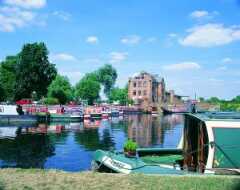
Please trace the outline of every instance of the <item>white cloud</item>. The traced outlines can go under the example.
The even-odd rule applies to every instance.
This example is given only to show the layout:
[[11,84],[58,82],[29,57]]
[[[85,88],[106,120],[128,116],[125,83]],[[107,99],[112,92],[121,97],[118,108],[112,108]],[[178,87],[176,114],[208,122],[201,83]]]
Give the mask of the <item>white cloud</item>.
[[232,59],[228,57],[227,57],[223,59],[222,60],[223,63],[227,63],[232,62]]
[[110,61],[108,62],[113,63],[118,63],[123,61],[127,59],[128,53],[124,52],[111,52],[110,55]]
[[86,40],[87,43],[92,44],[96,44],[100,41],[99,40],[97,36],[88,36]]
[[163,66],[163,68],[164,70],[175,71],[193,70],[196,70],[201,68],[201,67],[198,63],[194,62],[182,62],[180,63],[167,65]]
[[65,21],[69,21],[71,17],[71,14],[63,11],[54,11],[52,14],[57,17]]
[[190,14],[190,17],[195,18],[200,18],[209,16],[209,15],[208,11],[201,10],[197,10],[193,12]]
[[50,56],[51,61],[77,61],[77,58],[72,55],[71,55],[67,53],[60,53],[51,55]]
[[46,0],[4,0],[4,3],[9,5],[14,6],[20,7],[28,9],[32,8],[36,8],[36,9],[44,7],[46,4]]
[[193,11],[190,15],[191,18],[194,19],[198,20],[199,21],[203,19],[211,19],[215,17],[215,16],[219,14],[217,11],[209,12],[205,10],[195,10],[197,11]]
[[185,38],[179,40],[179,43],[184,46],[201,47],[211,47],[223,45],[228,44],[234,41],[240,40],[240,30],[239,26],[224,27],[222,24],[205,24],[207,25],[202,25],[193,27],[186,31],[189,33]]
[[173,38],[177,37],[177,34],[175,33],[171,33],[167,35],[169,36],[167,37]]
[[36,14],[30,11],[22,10],[16,7],[6,7],[6,6],[0,8],[0,31],[9,32],[13,32],[16,28],[20,28],[27,25],[32,22],[33,22],[36,16]]
[[153,43],[157,41],[157,38],[155,37],[150,37],[146,39],[146,42],[149,43]]
[[137,44],[140,42],[141,38],[140,36],[136,35],[131,35],[129,36],[124,37],[121,39],[121,43],[126,44],[132,45]]

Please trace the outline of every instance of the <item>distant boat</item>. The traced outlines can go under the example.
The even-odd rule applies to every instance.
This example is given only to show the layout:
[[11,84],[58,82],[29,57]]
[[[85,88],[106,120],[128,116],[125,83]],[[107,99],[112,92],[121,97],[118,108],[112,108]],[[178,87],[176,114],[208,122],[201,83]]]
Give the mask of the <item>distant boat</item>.
[[14,123],[18,124],[19,123],[35,123],[40,119],[35,115],[29,115],[27,114],[23,111],[21,106],[13,105],[0,105],[0,123],[6,123],[10,124]]
[[184,107],[177,107],[167,108],[161,107],[162,111],[164,115],[172,114],[183,113],[189,113],[188,109]]

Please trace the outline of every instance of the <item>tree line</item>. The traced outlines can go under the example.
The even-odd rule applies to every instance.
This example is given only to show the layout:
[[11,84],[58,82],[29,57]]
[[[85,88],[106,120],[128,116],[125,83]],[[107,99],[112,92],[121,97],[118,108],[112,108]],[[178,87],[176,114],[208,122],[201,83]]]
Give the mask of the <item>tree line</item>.
[[223,111],[240,111],[240,96],[236,96],[236,97],[230,100],[228,100],[220,99],[216,97],[212,97],[208,99],[205,99],[201,97],[202,98],[199,98],[201,102],[205,102],[213,104],[217,104],[220,105],[220,110]]
[[130,102],[128,98],[127,88],[121,88],[115,87],[116,80],[118,75],[116,69],[111,66],[113,65],[106,64],[95,71],[87,74],[82,78],[79,81],[75,86],[72,86],[69,80],[66,76],[61,76],[57,71],[55,64],[50,63],[48,55],[49,55],[49,51],[44,43],[29,43],[24,45],[19,53],[13,56],[7,56],[4,61],[1,62],[0,67],[0,101],[13,102],[23,99],[33,99],[48,104],[65,104],[71,101],[77,101],[86,100],[90,105],[100,101],[100,92],[102,87],[104,92],[104,93],[108,99],[109,104],[117,100],[121,105],[125,105]]

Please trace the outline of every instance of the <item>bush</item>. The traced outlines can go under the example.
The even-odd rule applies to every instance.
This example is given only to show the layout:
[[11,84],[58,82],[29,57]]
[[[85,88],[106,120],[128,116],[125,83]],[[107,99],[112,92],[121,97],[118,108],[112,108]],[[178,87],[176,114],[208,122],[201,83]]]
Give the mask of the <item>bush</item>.
[[132,152],[136,151],[136,150],[138,146],[136,145],[138,144],[132,141],[133,140],[128,140],[124,145],[124,151],[128,151]]
[[45,98],[44,101],[44,103],[48,105],[54,105],[59,104],[59,102],[57,98],[47,97],[49,98]]

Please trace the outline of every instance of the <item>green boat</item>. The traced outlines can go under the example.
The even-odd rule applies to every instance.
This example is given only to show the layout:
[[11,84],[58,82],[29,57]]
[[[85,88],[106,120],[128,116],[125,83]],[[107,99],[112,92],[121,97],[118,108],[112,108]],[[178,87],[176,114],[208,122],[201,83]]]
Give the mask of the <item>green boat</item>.
[[83,115],[77,114],[50,114],[50,122],[79,122],[83,121]]
[[98,171],[122,173],[126,174],[133,173],[160,174],[188,175],[191,174],[197,175],[208,174],[240,174],[240,139],[239,141],[240,133],[240,113],[224,113],[221,112],[217,113],[209,113],[185,114],[184,131],[181,141],[177,149],[146,148],[140,148],[136,150],[136,156],[132,157],[125,156],[124,152],[115,152],[99,150],[95,152],[92,164],[92,168]]

